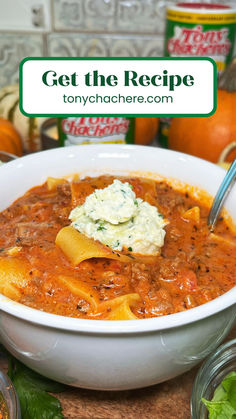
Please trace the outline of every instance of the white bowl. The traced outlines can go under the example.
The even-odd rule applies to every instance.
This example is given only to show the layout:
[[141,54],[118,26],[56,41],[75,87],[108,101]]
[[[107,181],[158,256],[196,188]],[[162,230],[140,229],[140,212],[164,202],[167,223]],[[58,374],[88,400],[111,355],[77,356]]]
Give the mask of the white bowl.
[[[233,325],[236,318],[235,304],[236,300],[236,286],[230,291],[210,302],[187,311],[157,318],[127,321],[106,321],[69,318],[35,310],[10,300],[0,294],[0,333],[2,342],[13,355],[33,369],[46,376],[70,385],[92,389],[113,390],[129,389],[147,386],[167,380],[189,370],[219,345]],[[61,176],[77,172],[92,175],[108,173],[116,174],[139,173],[154,177],[153,173],[174,178],[203,189],[214,195],[225,174],[224,170],[208,162],[183,154],[157,148],[136,146],[105,145],[89,146],[55,149],[27,156],[7,164],[0,169],[0,211],[5,208],[30,188],[45,181],[48,176]],[[226,202],[226,207],[231,214],[236,213],[236,190],[235,186]]]

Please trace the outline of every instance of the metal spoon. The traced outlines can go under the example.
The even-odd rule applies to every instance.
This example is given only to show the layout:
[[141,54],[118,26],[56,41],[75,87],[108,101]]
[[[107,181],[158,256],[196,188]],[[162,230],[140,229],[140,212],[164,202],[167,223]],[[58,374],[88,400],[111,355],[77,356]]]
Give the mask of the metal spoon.
[[216,195],[211,208],[208,218],[208,226],[210,227],[211,231],[213,231],[223,204],[225,200],[233,186],[236,179],[236,158],[231,165],[224,178]]

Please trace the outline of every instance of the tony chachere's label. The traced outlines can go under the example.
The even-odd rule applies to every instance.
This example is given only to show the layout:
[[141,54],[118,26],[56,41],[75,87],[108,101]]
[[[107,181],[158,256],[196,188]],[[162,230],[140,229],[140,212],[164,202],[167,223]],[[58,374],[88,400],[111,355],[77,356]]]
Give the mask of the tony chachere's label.
[[129,128],[130,121],[124,117],[69,117],[61,120],[60,119],[59,134],[60,145],[64,146],[86,144],[109,143],[117,143],[122,144],[126,143],[126,138]]
[[166,37],[165,42],[165,55],[172,57],[212,57],[216,62],[218,71],[222,71],[231,60],[232,58],[235,37],[236,25],[236,11],[226,6],[206,4],[204,6],[197,4],[190,7],[189,2],[187,7],[183,4],[169,7],[167,11]]

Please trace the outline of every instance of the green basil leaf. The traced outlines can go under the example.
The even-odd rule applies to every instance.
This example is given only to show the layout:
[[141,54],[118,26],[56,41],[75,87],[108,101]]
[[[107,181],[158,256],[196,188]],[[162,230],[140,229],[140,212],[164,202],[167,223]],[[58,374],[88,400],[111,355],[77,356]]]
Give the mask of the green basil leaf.
[[8,374],[14,385],[19,398],[21,409],[22,419],[63,419],[62,409],[59,400],[46,392],[57,392],[62,391],[67,387],[63,385],[55,382],[36,373],[17,360],[8,353],[9,360],[8,369]]
[[208,401],[206,399],[202,398],[203,403],[205,404],[208,409],[209,413],[209,419],[234,419],[234,415],[236,415],[236,411],[231,405],[228,401],[222,401],[218,402]]
[[66,386],[63,384],[54,381],[48,378],[44,377],[32,370],[21,364],[22,368],[23,367],[24,376],[28,379],[28,381],[35,385],[36,385],[36,387],[44,391],[58,393],[66,390]]
[[224,379],[221,384],[222,384],[222,385],[225,390],[225,391],[229,391],[230,385],[231,387],[232,382],[236,382],[236,372],[232,371],[234,372],[229,373]]
[[228,399],[231,404],[236,411],[236,381],[233,381],[231,384],[230,388],[228,392]]
[[20,402],[21,409],[22,419],[63,419],[62,409],[59,400],[55,398],[55,397],[40,389],[39,389],[27,379],[24,375],[23,371],[16,373],[13,379],[13,383],[17,392]]
[[[66,387],[65,385],[54,381],[41,375],[27,367],[19,361],[15,359],[14,360],[14,365],[16,373],[21,372],[24,376],[30,383],[35,385],[38,388],[44,391],[57,393],[58,392],[65,391]],[[13,372],[13,376],[14,378],[14,374]]]
[[222,385],[220,384],[216,389],[214,393],[214,395],[212,401],[216,402],[223,401],[228,399],[228,395],[226,391],[224,389]]
[[231,372],[226,376],[222,382],[222,385],[228,395],[228,401],[230,402],[234,409],[236,409],[236,372]]

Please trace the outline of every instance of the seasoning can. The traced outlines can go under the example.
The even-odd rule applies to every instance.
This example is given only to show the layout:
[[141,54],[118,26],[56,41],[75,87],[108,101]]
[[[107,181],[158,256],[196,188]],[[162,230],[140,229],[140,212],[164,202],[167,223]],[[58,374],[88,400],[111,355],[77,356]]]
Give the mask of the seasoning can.
[[236,31],[236,9],[226,5],[214,4],[192,3],[179,3],[175,6],[167,7],[165,43],[165,56],[176,57],[212,57],[215,61],[219,72],[223,71],[232,58]]
[[[165,40],[164,55],[168,57],[211,57],[216,62],[218,73],[222,72],[230,62],[233,54],[236,31],[236,9],[228,5],[205,3],[200,3],[181,2],[174,6],[170,6],[167,8]],[[168,130],[169,124],[164,120],[161,124],[161,131],[160,140],[163,146],[167,146]]]
[[127,143],[132,144],[134,143],[135,126],[135,118],[115,117],[91,117],[78,117],[58,118],[59,146],[65,146],[89,144],[123,144]]

